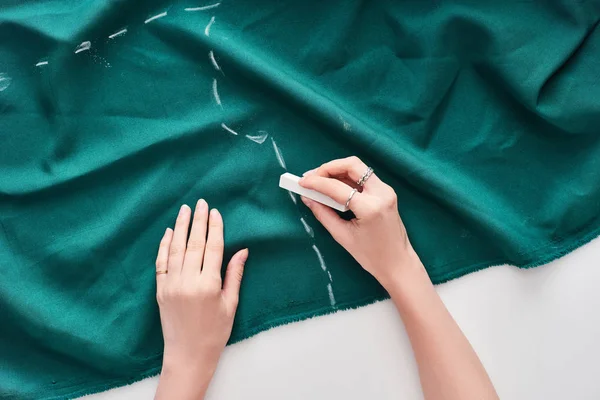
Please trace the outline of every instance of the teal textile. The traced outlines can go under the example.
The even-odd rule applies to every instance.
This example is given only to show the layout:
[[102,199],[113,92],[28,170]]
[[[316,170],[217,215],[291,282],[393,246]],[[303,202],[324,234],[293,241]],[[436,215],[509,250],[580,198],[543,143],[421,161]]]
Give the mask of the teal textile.
[[[6,399],[49,399],[68,398],[119,386],[160,372],[162,340],[155,296],[154,260],[160,236],[174,222],[179,206],[203,198],[225,216],[227,257],[243,246],[251,249],[231,342],[284,323],[362,305],[388,297],[384,290],[339,247],[307,211],[276,185],[284,170],[298,174],[331,159],[357,154],[399,193],[399,208],[412,241],[435,284],[493,265],[508,263],[525,268],[543,264],[598,236],[600,225],[600,1],[245,1],[219,0],[155,1],[39,1],[7,0],[0,7],[0,331],[0,397]],[[305,232],[301,216],[314,232],[314,238]],[[280,150],[286,169],[277,160],[275,146]]]

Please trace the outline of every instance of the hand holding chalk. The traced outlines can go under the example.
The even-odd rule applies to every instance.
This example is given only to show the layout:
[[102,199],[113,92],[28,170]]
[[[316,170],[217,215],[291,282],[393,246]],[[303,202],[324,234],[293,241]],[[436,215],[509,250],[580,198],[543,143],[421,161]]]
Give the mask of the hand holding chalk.
[[[393,281],[395,275],[407,267],[423,268],[421,263],[410,242],[397,208],[397,196],[393,189],[373,174],[364,184],[362,192],[356,192],[348,206],[357,218],[347,221],[343,219],[322,200],[302,195],[301,199],[310,209],[314,215],[340,244],[354,257],[361,266],[375,277],[384,287]],[[357,156],[329,162],[314,170],[310,171],[298,181],[299,186],[321,194],[338,204],[344,204],[352,191],[359,188],[357,184],[368,168]]]

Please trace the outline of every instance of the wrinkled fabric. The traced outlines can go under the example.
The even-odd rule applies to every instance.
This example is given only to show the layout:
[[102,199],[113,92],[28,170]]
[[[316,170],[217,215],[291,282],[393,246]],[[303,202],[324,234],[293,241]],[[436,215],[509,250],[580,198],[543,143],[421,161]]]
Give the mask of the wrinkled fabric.
[[250,251],[231,343],[274,326],[384,299],[388,294],[331,238],[310,213],[276,185],[284,170],[298,174],[331,159],[357,154],[397,191],[401,213],[412,242],[435,284],[493,265],[508,263],[526,268],[547,262],[598,236],[600,212],[600,2],[564,0],[537,2],[421,1],[214,1],[6,1],[0,7],[0,398],[49,399],[74,397],[131,382],[159,372],[163,346],[155,294],[154,258],[162,232],[174,222],[179,206],[204,198],[221,211],[225,222],[226,257],[246,246]]

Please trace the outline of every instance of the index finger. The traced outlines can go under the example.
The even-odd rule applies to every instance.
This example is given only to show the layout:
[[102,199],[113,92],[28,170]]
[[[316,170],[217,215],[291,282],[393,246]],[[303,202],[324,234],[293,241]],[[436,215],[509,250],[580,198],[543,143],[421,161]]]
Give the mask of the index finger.
[[[299,182],[300,186],[317,191],[331,198],[341,204],[345,204],[348,200],[355,189],[337,179],[321,177],[316,174],[309,174],[301,178]],[[352,196],[352,198],[349,203],[349,207],[358,218],[364,215],[366,210],[363,197],[364,195],[356,191]]]
[[[333,178],[334,177],[348,177],[353,182],[353,186],[358,185],[358,182],[367,171],[369,167],[361,160],[355,156],[333,160],[322,165],[315,170],[314,173],[320,176]],[[368,189],[368,186],[372,186],[379,179],[372,175],[368,181],[371,183],[367,186],[366,181],[363,189]]]

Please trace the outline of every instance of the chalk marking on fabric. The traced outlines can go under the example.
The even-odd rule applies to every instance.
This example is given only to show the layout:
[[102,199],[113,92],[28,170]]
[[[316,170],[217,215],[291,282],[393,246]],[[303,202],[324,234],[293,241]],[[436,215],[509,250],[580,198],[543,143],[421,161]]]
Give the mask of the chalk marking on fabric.
[[148,24],[148,23],[160,18],[161,18],[167,15],[167,11],[165,11],[161,13],[156,15],[149,18],[144,21],[144,24]]
[[222,2],[217,2],[219,3],[216,3],[209,5],[197,7],[189,7],[184,9],[184,11],[189,12],[194,12],[207,10],[212,9],[218,7],[221,3]]
[[313,244],[312,247],[317,256],[319,260],[320,265],[323,271],[326,272],[327,270],[327,268],[323,257],[320,251],[317,246]]
[[104,64],[105,67],[110,68],[111,68],[111,64],[104,58],[96,54],[92,54],[92,58],[94,61],[95,62],[99,64]]
[[209,22],[205,28],[204,33],[208,38],[210,34],[211,25],[212,26],[215,21],[215,17],[213,16],[212,16]]
[[300,220],[302,223],[307,234],[312,238],[314,238],[314,232],[311,226],[307,223],[303,217],[301,217]]
[[119,36],[121,36],[128,32],[127,28],[125,28],[108,36],[109,39],[113,39]]
[[230,133],[237,136],[238,134],[238,133],[229,127],[224,123],[221,123],[221,127]]
[[7,89],[10,85],[12,81],[12,77],[11,79],[6,73],[0,73],[0,92],[1,92]]
[[336,306],[336,302],[332,287],[331,283],[330,282],[327,286],[330,302],[331,306],[334,307]]
[[214,54],[213,50],[212,49],[209,53],[209,58],[213,66],[217,71],[221,71],[221,69],[216,60]]
[[246,138],[258,144],[263,144],[266,140],[268,137],[268,133],[265,131],[259,131],[260,135],[256,135],[254,136],[250,135],[246,135]]
[[338,116],[339,119],[342,123],[343,129],[346,131],[351,131],[352,126],[351,125],[351,124],[346,121],[339,113]]
[[48,65],[48,61],[41,61],[37,63],[36,62],[35,66],[38,67],[46,65]]
[[286,164],[282,154],[273,137],[271,137],[272,144],[278,161],[280,165],[283,169],[287,170]]
[[287,191],[292,201],[296,206],[297,204],[297,200],[296,196],[293,192],[289,191]]
[[216,102],[221,108],[223,108],[222,105],[220,97],[218,92],[217,83],[217,78],[213,79],[213,86],[212,84],[213,91],[213,95]]
[[91,42],[89,41],[85,41],[78,45],[74,52],[76,54],[77,54],[84,51],[88,51],[91,47]]
[[336,302],[332,287],[332,285],[331,285],[333,281],[331,274],[328,270],[325,263],[324,259],[320,251],[317,246],[313,243],[312,247],[318,258],[322,269],[328,276],[329,282],[327,285],[328,292],[330,300],[331,306],[335,308],[336,304]]

